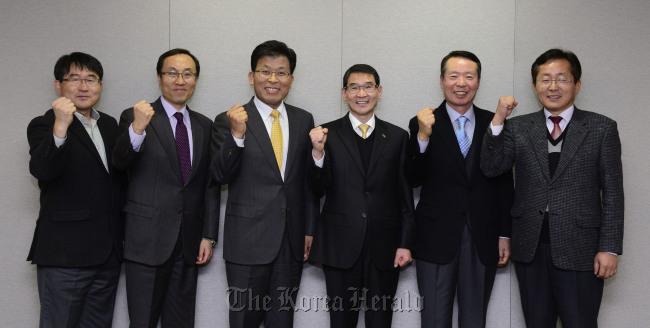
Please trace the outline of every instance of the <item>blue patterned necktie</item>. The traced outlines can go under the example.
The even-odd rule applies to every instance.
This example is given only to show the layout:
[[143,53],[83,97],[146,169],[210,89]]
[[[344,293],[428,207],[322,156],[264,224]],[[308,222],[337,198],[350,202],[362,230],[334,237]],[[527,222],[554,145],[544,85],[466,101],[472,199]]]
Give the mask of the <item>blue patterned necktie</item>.
[[471,145],[471,143],[469,139],[465,130],[465,125],[468,119],[468,118],[464,116],[460,116],[457,120],[458,120],[458,128],[456,132],[457,139],[460,147],[460,149],[463,155],[463,157],[466,157],[469,149]]
[[173,114],[177,121],[175,132],[176,146],[179,158],[179,159],[183,181],[185,184],[191,172],[191,163],[189,141],[187,129],[183,121],[183,114],[180,112]]

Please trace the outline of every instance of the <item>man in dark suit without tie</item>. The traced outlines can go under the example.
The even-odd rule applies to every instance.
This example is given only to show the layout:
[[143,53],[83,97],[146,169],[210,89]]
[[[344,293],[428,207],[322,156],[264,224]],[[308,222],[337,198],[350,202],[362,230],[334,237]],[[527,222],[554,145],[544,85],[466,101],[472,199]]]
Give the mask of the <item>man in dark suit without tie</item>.
[[56,63],[54,73],[56,79],[54,86],[60,97],[52,103],[52,109],[30,121],[27,132],[30,149],[30,171],[37,180],[41,190],[40,201],[41,208],[28,258],[37,266],[38,291],[41,305],[40,327],[111,327],[112,323],[115,296],[120,273],[122,250],[122,221],[120,215],[124,177],[109,161],[117,136],[117,123],[114,118],[94,109],[102,90],[103,67],[97,59],[85,53],[75,52],[62,56]]

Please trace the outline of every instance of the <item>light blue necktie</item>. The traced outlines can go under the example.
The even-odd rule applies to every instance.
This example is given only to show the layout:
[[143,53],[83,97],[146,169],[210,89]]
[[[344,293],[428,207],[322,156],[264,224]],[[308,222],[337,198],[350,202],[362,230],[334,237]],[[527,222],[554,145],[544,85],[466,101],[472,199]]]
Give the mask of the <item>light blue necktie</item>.
[[463,157],[466,157],[469,149],[471,145],[471,143],[469,139],[465,130],[465,125],[468,119],[468,118],[464,116],[460,116],[457,120],[458,120],[458,128],[456,132],[457,139],[460,147],[460,149],[463,155]]

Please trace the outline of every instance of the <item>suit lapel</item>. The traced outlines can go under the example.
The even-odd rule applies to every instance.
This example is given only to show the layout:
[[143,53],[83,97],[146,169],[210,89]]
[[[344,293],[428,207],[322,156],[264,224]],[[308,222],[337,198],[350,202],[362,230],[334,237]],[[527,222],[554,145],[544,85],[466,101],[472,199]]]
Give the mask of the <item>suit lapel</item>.
[[[97,120],[97,125],[99,129],[103,141],[106,154],[108,167],[110,172],[112,173],[113,168],[111,164],[111,156],[114,146],[114,142],[117,137],[117,131],[116,127],[111,128],[105,124],[108,122],[106,119],[101,119],[102,115],[100,112],[100,119]],[[100,160],[101,163],[101,157]]]
[[[103,168],[104,164],[100,156],[96,147],[88,133],[83,125],[75,115],[72,123],[68,129],[68,131],[75,135],[88,150],[92,153],[94,157]],[[107,160],[109,158],[107,154]]]
[[587,134],[588,129],[584,120],[583,112],[576,108],[569,124],[571,125],[566,134],[562,144],[562,147],[559,161],[552,180],[557,179],[577,152],[580,146],[583,142]]
[[462,155],[458,141],[450,118],[447,112],[445,101],[443,104],[437,108],[434,113],[435,117],[435,123],[433,126],[433,130],[437,132],[440,138],[449,150],[449,152],[453,157],[456,162],[456,168],[461,171],[463,176],[467,178],[466,164]]
[[247,129],[246,134],[248,138],[249,134],[257,143],[262,153],[273,170],[272,170],[279,179],[282,180],[281,173],[276,159],[268,132],[261,116],[252,99],[249,103],[244,106],[248,116]]
[[304,154],[296,154],[295,151],[300,138],[306,137],[299,135],[300,129],[298,120],[296,116],[296,112],[292,106],[285,104],[286,113],[289,127],[289,142],[288,146],[286,163],[285,168],[285,177],[289,176],[289,175],[297,156],[298,160],[302,160]]
[[360,152],[355,138],[358,137],[354,131],[348,115],[351,115],[348,113],[347,115],[340,119],[341,123],[339,127],[336,132],[352,158],[357,165],[361,173],[365,175],[365,170],[361,158]]
[[542,173],[547,181],[550,180],[550,171],[548,159],[548,140],[547,136],[548,132],[545,121],[545,117],[542,109],[537,115],[533,115],[525,128],[528,133],[528,141],[531,143],[534,154],[538,161]]
[[182,176],[175,140],[169,119],[161,103],[160,99],[151,104],[154,110],[154,114],[149,124],[161,143],[163,148],[167,154],[167,158],[169,159],[171,167],[182,183]]
[[482,145],[483,137],[485,134],[487,128],[483,128],[489,126],[489,122],[493,116],[474,106],[474,113],[475,119],[474,130],[473,134],[472,141],[468,155],[471,154],[471,163],[468,163],[470,166],[468,170],[468,178],[471,180],[475,171],[474,168],[478,168],[480,165],[480,149]]
[[373,131],[374,137],[373,147],[372,148],[370,161],[368,167],[368,171],[366,175],[369,176],[382,154],[385,147],[388,142],[390,135],[388,130],[384,122],[380,120],[375,116],[375,130]]
[[198,121],[195,116],[196,114],[188,108],[187,109],[190,117],[192,133],[193,149],[192,169],[190,175],[187,180],[187,184],[195,176],[200,162],[202,158],[203,140],[204,132],[203,128]]

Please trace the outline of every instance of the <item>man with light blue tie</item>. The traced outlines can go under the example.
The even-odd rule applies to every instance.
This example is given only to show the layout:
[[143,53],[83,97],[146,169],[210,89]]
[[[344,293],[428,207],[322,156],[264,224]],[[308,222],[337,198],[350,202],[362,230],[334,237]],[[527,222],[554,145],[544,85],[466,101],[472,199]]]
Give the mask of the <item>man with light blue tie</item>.
[[497,266],[503,266],[508,262],[510,250],[510,219],[509,212],[513,191],[512,172],[508,171],[495,177],[486,177],[480,170],[481,145],[484,131],[489,125],[493,113],[474,106],[473,101],[480,84],[481,64],[477,56],[467,51],[452,51],[441,62],[440,84],[446,100],[437,108],[424,108],[410,122],[409,162],[411,183],[415,187],[421,186],[420,199],[415,211],[416,233],[414,255],[416,262],[419,291],[424,298],[424,306],[421,313],[422,327],[451,327],[454,299],[458,296],[458,327],[485,327],[489,299],[496,274]]

